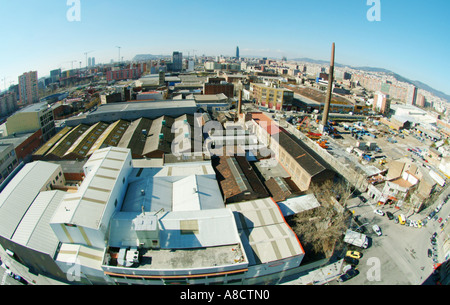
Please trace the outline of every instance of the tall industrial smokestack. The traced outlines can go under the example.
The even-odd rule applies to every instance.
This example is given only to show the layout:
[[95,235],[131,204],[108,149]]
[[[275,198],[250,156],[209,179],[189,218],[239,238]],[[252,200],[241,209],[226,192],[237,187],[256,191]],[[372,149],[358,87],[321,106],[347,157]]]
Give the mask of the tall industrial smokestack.
[[330,68],[328,80],[328,89],[326,98],[325,105],[322,117],[322,125],[323,127],[327,126],[328,122],[328,118],[331,101],[332,95],[332,91],[334,79],[334,69],[335,49],[335,43],[333,43],[332,46],[332,52],[330,64]]
[[242,90],[240,90],[239,93],[238,109],[238,111],[239,116],[242,112]]

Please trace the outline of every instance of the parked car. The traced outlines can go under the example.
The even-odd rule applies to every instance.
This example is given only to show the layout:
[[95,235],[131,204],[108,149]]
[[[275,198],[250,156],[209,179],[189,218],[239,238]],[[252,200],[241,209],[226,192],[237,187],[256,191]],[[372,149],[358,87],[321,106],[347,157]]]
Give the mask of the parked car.
[[443,219],[442,218],[442,217],[438,219],[438,223],[441,223]]
[[355,258],[356,259],[360,259],[362,256],[360,252],[356,251],[347,251],[346,254],[347,257]]
[[427,253],[429,258],[431,258],[433,253],[431,249],[430,250],[429,248]]
[[375,233],[379,236],[383,235],[382,234],[381,230],[378,225],[374,224],[376,225],[372,225],[374,226],[372,227]]
[[433,239],[437,236],[437,232],[434,232],[431,237],[431,239]]
[[338,279],[339,282],[344,282],[358,275],[359,273],[359,271],[355,269],[349,269],[345,274],[341,275]]
[[428,220],[430,220],[435,216],[436,212],[434,211],[433,211],[428,215],[427,219],[428,217]]
[[344,259],[345,262],[353,266],[357,266],[359,264],[359,260],[348,256],[347,255]]
[[384,212],[378,209],[373,211],[375,212],[374,213],[381,216],[384,216]]
[[18,275],[14,275],[14,279],[21,283],[25,285],[28,285],[28,282],[22,277]]
[[386,212],[386,214],[389,219],[389,220],[393,220],[394,219],[394,215],[390,212]]

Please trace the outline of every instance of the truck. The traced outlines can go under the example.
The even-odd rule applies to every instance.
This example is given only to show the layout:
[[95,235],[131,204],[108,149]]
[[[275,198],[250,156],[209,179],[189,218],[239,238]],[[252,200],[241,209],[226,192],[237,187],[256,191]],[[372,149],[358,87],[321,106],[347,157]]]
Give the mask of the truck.
[[361,233],[356,232],[349,229],[346,232],[344,239],[344,242],[351,244],[364,249],[368,247],[368,243],[369,243],[367,236]]

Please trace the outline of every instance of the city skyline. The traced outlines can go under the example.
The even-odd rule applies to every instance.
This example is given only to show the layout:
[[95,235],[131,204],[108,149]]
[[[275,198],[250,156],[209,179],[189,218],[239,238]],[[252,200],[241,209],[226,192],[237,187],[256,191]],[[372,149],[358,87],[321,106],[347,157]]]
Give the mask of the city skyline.
[[[304,1],[285,1],[276,5],[269,1],[229,1],[226,6],[211,6],[205,1],[186,2],[180,1],[110,1],[100,0],[93,3],[81,0],[79,21],[69,21],[67,16],[71,1],[42,1],[30,3],[24,1],[0,1],[2,12],[16,12],[4,16],[0,22],[2,39],[6,42],[0,52],[0,89],[18,83],[18,76],[29,71],[38,71],[39,77],[48,75],[50,70],[86,67],[85,53],[89,51],[89,57],[95,57],[97,63],[108,63],[112,60],[117,61],[119,51],[124,60],[131,60],[136,54],[170,54],[179,50],[183,55],[234,56],[238,45],[240,57],[259,56],[293,59],[305,57],[320,60],[329,60],[331,42],[336,42],[336,62],[351,66],[367,66],[387,69],[413,80],[418,80],[437,90],[450,94],[450,79],[446,72],[449,64],[446,54],[450,43],[441,37],[450,26],[445,17],[446,8],[450,8],[450,3],[439,1],[432,5],[417,1],[394,3],[380,0],[381,21],[368,21],[367,14],[371,6],[364,0],[351,0],[345,6],[335,1],[324,1],[312,3]],[[120,12],[120,19],[115,18]]]

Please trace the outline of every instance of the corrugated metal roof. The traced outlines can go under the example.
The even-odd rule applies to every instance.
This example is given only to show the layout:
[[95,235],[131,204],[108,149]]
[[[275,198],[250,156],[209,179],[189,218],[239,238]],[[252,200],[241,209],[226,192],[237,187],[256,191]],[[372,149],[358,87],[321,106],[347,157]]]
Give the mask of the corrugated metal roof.
[[76,193],[66,195],[62,203],[55,213],[52,223],[69,223],[91,228],[97,229],[100,224],[105,209],[110,199],[111,193],[117,183],[122,183],[122,181],[118,182],[117,178],[130,152],[128,149],[123,149],[111,147],[96,151],[85,165],[84,169],[87,176]]
[[70,147],[64,154],[63,158],[74,158],[70,156],[73,155],[77,157],[82,158],[86,157],[91,148],[97,140],[105,131],[109,125],[109,124],[103,122],[99,122],[93,125],[80,136]]
[[99,249],[82,245],[74,244],[69,244],[63,243],[60,248],[57,256],[56,261],[67,264],[70,266],[75,263],[90,268],[100,270],[103,262],[104,249]]
[[308,195],[298,196],[293,198],[289,198],[283,201],[277,203],[280,208],[284,217],[289,216],[308,210],[321,206],[317,199],[313,194],[306,194]]
[[16,175],[0,194],[0,235],[10,239],[13,235],[22,218],[40,192],[46,189],[51,177],[60,170],[60,166],[55,164],[39,161],[27,164],[26,164],[22,170]]
[[107,147],[111,146],[116,147],[123,136],[129,125],[129,122],[123,120],[119,120],[108,126],[104,132],[100,136],[92,146],[86,156],[92,155],[96,150]]
[[47,253],[53,256],[57,248],[59,241],[49,225],[49,222],[53,214],[65,195],[65,192],[61,191],[49,191],[45,192],[41,192],[36,198],[24,216],[11,239],[15,242],[43,253]]
[[247,256],[251,265],[270,262],[304,254],[303,248],[295,235],[291,229],[286,223],[277,206],[270,198],[263,199],[227,205],[227,207],[233,211],[236,221],[240,236],[247,254]]
[[65,136],[72,128],[73,127],[65,127],[60,131],[48,141],[32,155],[35,156],[41,157],[43,156],[59,142],[61,138]]
[[73,128],[62,137],[45,155],[45,157],[54,158],[62,158],[67,151],[73,144],[77,139],[83,135],[85,131],[89,129],[89,125],[81,124]]

